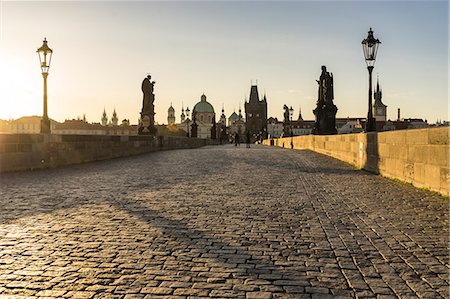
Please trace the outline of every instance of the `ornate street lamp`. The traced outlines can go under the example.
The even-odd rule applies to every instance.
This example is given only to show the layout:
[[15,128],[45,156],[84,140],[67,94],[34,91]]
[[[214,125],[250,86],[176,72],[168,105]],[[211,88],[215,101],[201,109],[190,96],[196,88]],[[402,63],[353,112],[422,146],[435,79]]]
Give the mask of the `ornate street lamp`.
[[48,117],[47,106],[47,83],[48,71],[50,67],[51,59],[53,50],[48,47],[46,38],[44,38],[43,45],[36,51],[39,55],[41,69],[44,81],[44,92],[43,101],[44,99],[43,108],[43,116],[41,122],[41,127],[40,132],[43,133],[47,133],[47,134],[51,132],[50,127],[50,121]]
[[186,120],[187,126],[187,132],[186,130],[187,134],[187,137],[189,137],[189,119],[190,111],[188,107],[187,106],[186,112],[186,116],[187,116]]
[[290,134],[291,138],[293,135],[293,133],[292,120],[294,108],[293,110],[292,105],[289,110],[289,114],[290,126]]
[[362,41],[362,45],[367,66],[369,74],[369,90],[368,97],[369,95],[368,106],[368,114],[367,118],[365,131],[367,132],[376,131],[376,125],[373,117],[372,104],[372,73],[379,45],[381,42],[377,39],[374,38],[372,28],[369,29],[367,38]]

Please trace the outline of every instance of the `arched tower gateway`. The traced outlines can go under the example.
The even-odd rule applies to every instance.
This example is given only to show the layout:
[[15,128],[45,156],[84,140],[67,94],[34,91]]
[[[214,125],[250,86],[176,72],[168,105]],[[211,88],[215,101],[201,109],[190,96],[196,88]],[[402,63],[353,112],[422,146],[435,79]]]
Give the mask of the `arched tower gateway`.
[[194,107],[192,113],[196,115],[197,133],[197,138],[211,138],[211,129],[215,118],[215,114],[213,106],[206,100],[206,96],[207,95],[203,94],[200,101]]
[[374,98],[375,100],[373,105],[374,117],[377,122],[379,121],[386,122],[387,118],[387,106],[382,103],[382,92],[379,85],[379,81],[377,77],[377,85],[376,90],[374,93]]
[[175,111],[172,105],[172,103],[168,110],[168,125],[172,125],[175,124]]
[[246,129],[253,135],[261,134],[265,137],[267,130],[267,100],[265,94],[263,100],[260,101],[259,98],[258,90],[256,85],[252,85],[250,93],[249,101],[245,103],[245,111]]

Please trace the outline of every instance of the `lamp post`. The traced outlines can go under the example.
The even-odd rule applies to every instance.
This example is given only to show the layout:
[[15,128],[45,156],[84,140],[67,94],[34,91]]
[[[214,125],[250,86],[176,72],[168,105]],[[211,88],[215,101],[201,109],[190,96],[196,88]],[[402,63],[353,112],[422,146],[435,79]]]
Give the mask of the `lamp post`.
[[190,134],[189,133],[189,119],[190,111],[188,107],[187,106],[186,112],[186,116],[187,116],[186,120],[187,126],[187,132],[186,130],[187,134],[187,136],[188,138]]
[[369,29],[367,38],[362,41],[362,45],[367,66],[369,75],[368,110],[368,114],[367,118],[365,131],[367,132],[376,131],[376,125],[373,117],[372,96],[372,73],[379,45],[381,42],[377,39],[374,38],[372,28]]
[[293,110],[292,105],[289,110],[289,114],[290,128],[290,134],[291,138],[293,135],[293,133],[292,120],[294,108]]
[[44,38],[43,45],[37,50],[38,56],[39,54],[40,63],[42,74],[44,81],[43,109],[43,116],[41,121],[41,125],[40,132],[47,134],[51,132],[50,125],[50,121],[48,117],[47,104],[47,82],[48,72],[50,65],[53,50],[48,47],[46,38]]

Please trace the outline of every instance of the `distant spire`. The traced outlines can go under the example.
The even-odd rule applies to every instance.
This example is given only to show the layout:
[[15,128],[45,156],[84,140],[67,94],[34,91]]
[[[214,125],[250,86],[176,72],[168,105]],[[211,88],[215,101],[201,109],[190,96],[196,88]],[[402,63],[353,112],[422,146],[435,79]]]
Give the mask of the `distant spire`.
[[379,83],[379,76],[377,72],[377,92],[381,91],[380,90]]
[[379,77],[377,73],[377,85],[376,89],[374,93],[374,107],[377,106],[377,107],[381,106],[385,106],[382,102],[382,91],[380,87],[379,81]]
[[302,115],[301,112],[301,107],[299,104],[299,114],[298,121],[303,121]]

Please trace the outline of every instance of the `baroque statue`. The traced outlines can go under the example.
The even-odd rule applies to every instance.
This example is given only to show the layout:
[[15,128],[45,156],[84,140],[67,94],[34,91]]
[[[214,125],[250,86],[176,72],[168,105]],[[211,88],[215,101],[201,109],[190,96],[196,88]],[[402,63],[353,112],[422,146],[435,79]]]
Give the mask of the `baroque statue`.
[[336,118],[337,108],[333,102],[334,96],[333,75],[327,71],[326,66],[322,66],[322,72],[318,80],[315,81],[318,83],[318,97],[316,109],[313,110],[316,119],[314,128],[312,133],[316,135],[324,135],[337,134],[336,125]]
[[291,129],[290,118],[290,114],[289,107],[285,104],[283,107],[284,112],[283,129],[283,136],[286,137],[290,135],[291,135]]
[[151,75],[147,75],[142,82],[141,87],[143,94],[143,100],[138,132],[139,135],[156,135],[156,129],[154,125],[154,101],[155,97],[154,92],[154,87],[155,81],[151,81]]

